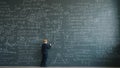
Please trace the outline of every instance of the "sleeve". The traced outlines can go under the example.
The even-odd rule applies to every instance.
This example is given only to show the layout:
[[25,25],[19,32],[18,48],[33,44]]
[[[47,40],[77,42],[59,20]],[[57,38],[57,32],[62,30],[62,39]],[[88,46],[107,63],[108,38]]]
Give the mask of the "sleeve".
[[50,49],[51,48],[51,44],[48,44],[48,47],[46,48]]

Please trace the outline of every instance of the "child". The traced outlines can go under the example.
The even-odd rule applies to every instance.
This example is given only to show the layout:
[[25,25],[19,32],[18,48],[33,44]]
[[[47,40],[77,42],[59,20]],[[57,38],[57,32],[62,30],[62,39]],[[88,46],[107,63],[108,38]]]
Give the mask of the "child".
[[52,48],[51,47],[51,44],[48,44],[48,40],[46,39],[44,39],[43,42],[41,51],[42,55],[41,67],[45,67],[46,65],[47,60],[48,56],[48,49]]

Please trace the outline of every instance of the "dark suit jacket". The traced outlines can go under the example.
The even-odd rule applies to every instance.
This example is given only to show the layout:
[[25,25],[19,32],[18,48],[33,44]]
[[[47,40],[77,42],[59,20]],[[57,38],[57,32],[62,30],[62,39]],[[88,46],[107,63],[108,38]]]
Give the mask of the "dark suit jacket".
[[48,49],[52,48],[51,47],[50,44],[42,44],[42,49],[41,50],[42,54],[48,54]]

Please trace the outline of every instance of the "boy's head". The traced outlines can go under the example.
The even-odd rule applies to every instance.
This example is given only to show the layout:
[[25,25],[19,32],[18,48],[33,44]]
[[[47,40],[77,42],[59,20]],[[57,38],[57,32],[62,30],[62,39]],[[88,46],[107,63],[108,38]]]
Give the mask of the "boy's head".
[[47,44],[49,42],[47,41],[49,40],[45,39],[44,38],[43,43]]

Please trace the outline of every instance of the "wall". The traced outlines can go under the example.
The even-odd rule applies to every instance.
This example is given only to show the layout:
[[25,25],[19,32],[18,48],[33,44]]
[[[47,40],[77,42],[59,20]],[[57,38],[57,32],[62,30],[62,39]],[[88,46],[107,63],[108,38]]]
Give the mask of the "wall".
[[[120,59],[119,54],[114,55],[114,49],[118,44],[119,35],[118,16],[117,11],[118,8],[115,0],[1,0],[0,3],[0,55],[0,64],[1,66],[5,65],[5,66],[9,65],[16,66],[38,66],[40,65],[41,57],[40,51],[42,42],[41,42],[43,38],[48,38],[53,47],[49,50],[48,66],[119,66],[119,61],[114,59],[116,59],[116,58]],[[118,64],[114,63],[113,60],[118,61]]]

